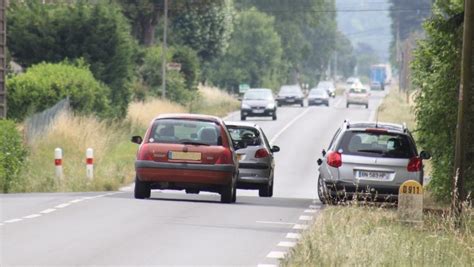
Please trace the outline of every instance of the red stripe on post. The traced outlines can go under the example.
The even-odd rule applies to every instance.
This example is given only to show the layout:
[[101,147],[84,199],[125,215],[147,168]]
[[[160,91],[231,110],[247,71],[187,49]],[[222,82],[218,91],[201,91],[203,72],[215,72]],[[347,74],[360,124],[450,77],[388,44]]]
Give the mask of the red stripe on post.
[[87,166],[88,165],[92,165],[93,163],[93,158],[87,158],[86,161]]
[[55,159],[54,163],[55,161],[55,166],[61,166],[62,164],[62,159]]

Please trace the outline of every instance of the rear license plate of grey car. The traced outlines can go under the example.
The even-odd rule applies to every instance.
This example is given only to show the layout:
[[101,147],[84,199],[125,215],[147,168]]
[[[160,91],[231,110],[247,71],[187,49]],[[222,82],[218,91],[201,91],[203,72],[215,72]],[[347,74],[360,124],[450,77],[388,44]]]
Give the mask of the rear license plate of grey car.
[[375,180],[386,181],[390,180],[390,176],[389,173],[385,172],[367,171],[356,171],[356,178],[358,179]]

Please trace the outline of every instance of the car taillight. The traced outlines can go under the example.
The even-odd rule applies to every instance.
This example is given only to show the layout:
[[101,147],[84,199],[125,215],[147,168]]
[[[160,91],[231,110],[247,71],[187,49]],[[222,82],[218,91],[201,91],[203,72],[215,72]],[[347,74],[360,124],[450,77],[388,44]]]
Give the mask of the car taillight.
[[220,155],[215,164],[233,164],[233,159],[231,151],[229,149],[225,149]]
[[262,148],[258,150],[257,150],[255,154],[255,158],[264,158],[268,156],[269,156],[269,152],[266,150],[268,149]]
[[411,158],[408,164],[407,168],[408,172],[417,172],[421,170],[422,166],[422,159],[418,157],[415,157]]
[[338,168],[342,166],[342,156],[340,153],[336,152],[330,152],[327,157],[327,162],[329,166],[333,167]]
[[144,144],[143,144],[140,149],[139,155],[138,156],[138,160],[143,160],[152,161],[153,159],[153,154],[149,151],[148,147]]

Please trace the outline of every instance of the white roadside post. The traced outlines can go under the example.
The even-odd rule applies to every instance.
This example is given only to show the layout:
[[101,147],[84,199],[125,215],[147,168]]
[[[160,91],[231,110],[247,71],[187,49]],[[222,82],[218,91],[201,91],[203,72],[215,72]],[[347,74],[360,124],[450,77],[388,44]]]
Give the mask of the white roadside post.
[[403,183],[399,189],[398,204],[398,216],[400,221],[408,223],[417,224],[423,224],[423,188],[421,184],[416,181],[412,180],[408,180]]
[[93,150],[92,148],[88,148],[86,151],[86,174],[88,179],[91,180],[93,179]]
[[54,152],[55,160],[54,159],[55,167],[55,173],[57,178],[62,179],[63,175],[62,160],[63,157],[61,148],[56,148]]

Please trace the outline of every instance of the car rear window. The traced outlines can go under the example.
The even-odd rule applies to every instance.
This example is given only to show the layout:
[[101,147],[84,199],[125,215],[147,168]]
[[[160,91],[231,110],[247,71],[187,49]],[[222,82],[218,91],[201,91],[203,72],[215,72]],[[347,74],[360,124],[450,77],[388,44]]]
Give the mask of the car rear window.
[[349,92],[349,93],[354,94],[366,94],[367,92],[367,90],[365,89],[359,89],[351,88]]
[[377,157],[392,158],[410,158],[416,155],[416,151],[413,144],[407,135],[394,133],[369,131],[347,131],[342,138],[338,150],[342,150],[342,154]]
[[256,128],[243,126],[227,126],[229,132],[232,140],[240,142],[240,141],[244,142],[248,146],[258,146],[262,144],[262,143],[259,131]]
[[154,122],[151,132],[149,140],[150,143],[172,143],[176,144],[185,143],[194,143],[198,144],[200,143],[208,145],[219,145],[220,136],[220,126],[214,122],[208,121],[181,119],[159,119]]

